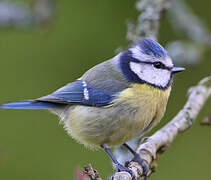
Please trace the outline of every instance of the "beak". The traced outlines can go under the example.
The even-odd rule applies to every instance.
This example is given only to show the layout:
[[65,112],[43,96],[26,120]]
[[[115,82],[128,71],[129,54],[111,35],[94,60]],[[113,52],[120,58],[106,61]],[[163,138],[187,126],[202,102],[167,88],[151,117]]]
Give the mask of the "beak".
[[172,73],[177,73],[185,70],[186,69],[182,67],[174,66],[172,69]]

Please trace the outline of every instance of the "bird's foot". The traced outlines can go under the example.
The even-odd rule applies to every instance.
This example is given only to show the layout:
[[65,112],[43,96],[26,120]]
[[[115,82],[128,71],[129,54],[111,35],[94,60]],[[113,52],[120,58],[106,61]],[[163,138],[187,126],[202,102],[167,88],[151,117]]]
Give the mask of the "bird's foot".
[[[137,179],[133,171],[127,167],[123,166],[123,165],[119,163],[114,165],[117,167],[115,168],[119,171],[117,172],[125,171],[129,173],[131,175],[132,179],[133,180],[137,180]],[[114,175],[112,175],[111,180],[115,179],[114,178]]]
[[133,161],[134,162],[136,162],[140,164],[143,169],[143,174],[144,180],[148,179],[147,178],[147,176],[149,172],[150,171],[148,166],[144,160],[142,159],[138,153],[135,153],[135,154],[132,160],[131,161],[127,161],[125,164],[126,167],[128,167],[129,163]]

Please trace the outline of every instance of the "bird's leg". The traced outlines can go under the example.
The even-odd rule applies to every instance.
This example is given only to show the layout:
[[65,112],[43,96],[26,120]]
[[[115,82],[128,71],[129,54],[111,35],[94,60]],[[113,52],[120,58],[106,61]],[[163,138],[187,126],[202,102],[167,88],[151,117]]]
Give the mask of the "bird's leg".
[[149,168],[145,161],[141,158],[139,154],[131,148],[128,144],[124,143],[123,146],[125,146],[134,156],[132,160],[130,161],[128,161],[124,164],[127,166],[128,166],[128,164],[132,161],[137,162],[141,165],[143,169],[143,172],[144,180],[148,179],[147,178],[147,176],[149,172]]
[[[126,171],[127,172],[131,175],[133,180],[137,180],[136,179],[135,175],[132,170],[127,167],[126,167],[118,162],[116,158],[112,153],[110,149],[107,145],[101,145],[101,146],[109,156],[113,162],[116,168],[117,170],[118,168],[118,172],[122,171]],[[113,175],[112,178],[113,180]]]

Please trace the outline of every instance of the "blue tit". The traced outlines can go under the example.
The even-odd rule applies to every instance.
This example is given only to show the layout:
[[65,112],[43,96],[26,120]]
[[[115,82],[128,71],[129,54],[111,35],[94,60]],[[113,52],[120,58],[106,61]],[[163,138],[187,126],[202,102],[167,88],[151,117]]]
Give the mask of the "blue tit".
[[137,137],[141,136],[155,126],[160,121],[164,114],[171,89],[174,74],[185,69],[174,65],[166,50],[157,42],[148,38],[141,38],[138,42],[132,45],[132,47],[125,51],[120,53],[113,58],[95,66],[89,70],[80,78],[75,81],[68,84],[49,95],[37,99],[31,100],[19,101],[2,104],[0,108],[25,109],[48,109],[59,116],[63,124],[65,129],[74,139],[88,147],[101,147],[107,152],[118,169],[128,171],[134,177],[133,173],[129,169],[118,162],[109,149],[111,146],[124,144],[130,150],[143,166],[143,161],[137,155],[125,142]]

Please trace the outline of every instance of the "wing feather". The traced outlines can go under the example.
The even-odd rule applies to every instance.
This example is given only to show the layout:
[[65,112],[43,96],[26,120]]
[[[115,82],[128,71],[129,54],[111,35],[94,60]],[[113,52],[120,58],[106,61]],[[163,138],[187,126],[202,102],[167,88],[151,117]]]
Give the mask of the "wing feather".
[[51,94],[37,99],[38,101],[47,102],[57,103],[66,104],[80,104],[90,106],[105,106],[111,104],[112,101],[115,95],[114,93],[109,93],[108,91],[102,90],[95,88],[92,87],[84,81],[82,80],[77,80],[77,81],[70,83]]

